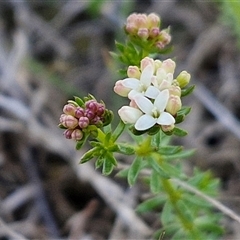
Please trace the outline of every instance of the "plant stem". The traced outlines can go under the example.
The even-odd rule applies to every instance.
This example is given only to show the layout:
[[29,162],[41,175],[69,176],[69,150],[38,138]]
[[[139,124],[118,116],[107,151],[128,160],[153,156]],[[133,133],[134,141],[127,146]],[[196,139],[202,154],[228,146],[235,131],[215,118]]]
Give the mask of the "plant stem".
[[177,204],[177,202],[181,199],[181,195],[180,194],[174,187],[170,181],[170,179],[166,179],[162,178],[161,180],[163,188],[168,195],[169,197],[169,199],[177,215],[177,216],[182,224],[183,227],[186,232],[188,232],[192,239],[196,240],[200,240],[201,239],[200,234],[194,226],[194,225],[191,220],[190,220],[184,215],[182,211]]
[[122,133],[124,131],[125,125],[123,122],[123,121],[120,120],[120,121],[114,131],[112,135],[112,141],[115,142]]

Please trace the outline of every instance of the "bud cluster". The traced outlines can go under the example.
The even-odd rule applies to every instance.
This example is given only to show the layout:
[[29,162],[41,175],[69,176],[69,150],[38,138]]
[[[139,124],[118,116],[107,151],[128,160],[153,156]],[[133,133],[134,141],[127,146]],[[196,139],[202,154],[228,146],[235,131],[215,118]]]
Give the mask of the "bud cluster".
[[150,15],[133,13],[127,19],[126,25],[125,26],[125,30],[127,34],[131,37],[139,39],[145,41],[145,45],[146,44],[146,40],[150,42],[157,48],[159,49],[163,49],[166,45],[170,43],[171,39],[171,37],[167,29],[160,30],[160,26],[161,22],[160,18],[157,14],[153,13],[149,14]]
[[73,139],[77,141],[82,140],[85,132],[89,131],[89,126],[95,126],[99,128],[110,123],[110,115],[111,115],[110,111],[106,109],[104,103],[100,103],[93,99],[88,99],[87,101],[83,101],[80,105],[75,101],[69,100],[67,104],[63,108],[63,113],[60,117],[60,122],[59,127],[64,128],[64,136],[68,139]]

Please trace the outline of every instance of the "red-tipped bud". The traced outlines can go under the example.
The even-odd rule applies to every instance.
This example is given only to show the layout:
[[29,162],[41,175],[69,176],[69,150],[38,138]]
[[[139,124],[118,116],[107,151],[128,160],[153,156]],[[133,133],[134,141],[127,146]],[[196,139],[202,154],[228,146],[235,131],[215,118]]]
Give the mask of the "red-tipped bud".
[[66,139],[70,139],[73,137],[71,135],[73,131],[72,129],[66,129],[63,134],[64,135]]
[[84,116],[85,111],[84,110],[83,108],[79,107],[77,107],[75,111],[75,116],[76,118],[80,118],[80,117]]

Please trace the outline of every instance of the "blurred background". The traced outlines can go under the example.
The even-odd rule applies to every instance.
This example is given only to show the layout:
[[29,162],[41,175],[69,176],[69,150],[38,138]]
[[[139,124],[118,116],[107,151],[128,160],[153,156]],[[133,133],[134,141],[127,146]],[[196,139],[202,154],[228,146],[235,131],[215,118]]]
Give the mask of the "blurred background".
[[[81,97],[91,93],[98,99],[102,99],[108,107],[115,112],[124,103],[120,97],[114,95],[112,89],[115,83],[120,77],[115,70],[120,66],[109,56],[109,51],[115,51],[114,40],[124,41],[123,25],[126,18],[131,12],[148,13],[155,12],[161,16],[163,29],[171,25],[173,52],[163,58],[174,57],[177,63],[177,73],[184,69],[192,74],[192,83],[197,85],[194,95],[183,101],[194,108],[182,127],[189,131],[189,135],[183,139],[174,140],[188,148],[197,148],[196,154],[185,163],[187,169],[197,166],[205,170],[210,169],[221,182],[221,192],[219,200],[240,214],[240,103],[239,99],[240,89],[240,54],[239,50],[240,16],[240,6],[239,2],[217,1],[178,0],[164,1],[142,0],[116,1],[105,0],[85,1],[18,1],[0,1],[0,227],[0,240],[24,238],[35,239],[149,239],[152,233],[160,227],[159,217],[156,213],[136,214],[134,210],[137,204],[146,198],[146,189],[141,184],[129,189],[125,181],[113,176],[107,179],[90,164],[78,165],[82,150],[76,153],[74,143],[62,137],[62,131],[57,127],[62,108],[66,101],[76,95]],[[232,220],[225,218],[226,232],[222,239],[240,239],[240,229]]]

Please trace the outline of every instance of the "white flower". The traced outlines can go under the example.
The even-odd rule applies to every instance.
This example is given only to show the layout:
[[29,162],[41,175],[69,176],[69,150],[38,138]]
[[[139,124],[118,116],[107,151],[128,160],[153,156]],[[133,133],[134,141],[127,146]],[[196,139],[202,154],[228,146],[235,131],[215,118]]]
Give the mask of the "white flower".
[[165,109],[169,98],[169,92],[166,88],[165,90],[161,91],[153,103],[147,98],[140,94],[136,95],[135,94],[134,100],[139,108],[144,114],[138,118],[138,119],[135,124],[135,129],[141,131],[146,130],[150,128],[156,124],[156,123],[160,125],[171,125],[175,123],[175,119],[174,118],[170,113],[164,112]]
[[128,95],[129,99],[132,99],[135,95],[140,93],[141,94],[146,96],[147,97],[154,99],[156,98],[160,91],[155,87],[151,85],[151,83],[154,71],[153,66],[149,64],[143,70],[141,75],[140,80],[135,78],[127,78],[121,81],[121,84],[126,88],[131,90]]
[[121,107],[118,111],[118,113],[122,121],[126,124],[135,124],[136,122],[143,114],[139,109],[132,107],[128,106],[125,106]]

